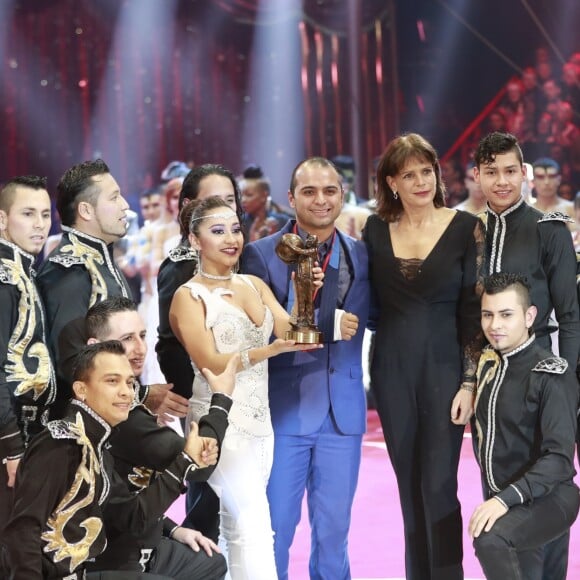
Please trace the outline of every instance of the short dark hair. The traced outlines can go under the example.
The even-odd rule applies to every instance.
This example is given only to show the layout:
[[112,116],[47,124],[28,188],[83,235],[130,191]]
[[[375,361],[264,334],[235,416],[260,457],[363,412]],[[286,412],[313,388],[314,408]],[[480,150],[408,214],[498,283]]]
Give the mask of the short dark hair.
[[530,294],[531,288],[526,277],[522,274],[516,273],[501,272],[495,273],[484,279],[483,284],[483,294],[494,295],[510,290],[515,290],[520,300],[522,306],[526,311],[531,305],[531,301]]
[[441,168],[435,148],[421,135],[414,133],[408,133],[397,137],[390,142],[380,158],[377,168],[377,213],[384,220],[388,222],[396,221],[404,210],[400,198],[395,199],[393,192],[387,182],[387,177],[394,177],[402,171],[407,162],[411,159],[424,161],[432,166],[436,177],[436,188],[433,203],[436,208],[444,207],[445,203],[445,185],[441,177]]
[[227,202],[221,198],[216,196],[212,196],[198,202],[196,201],[190,202],[190,204],[194,204],[194,208],[191,214],[190,225],[189,231],[197,236],[199,233],[199,227],[204,217],[209,211],[220,208],[226,208],[231,210],[231,208]]
[[559,175],[560,171],[560,166],[556,160],[547,157],[543,157],[534,161],[532,167],[535,171],[536,168],[541,168],[546,170],[550,169],[554,169]]
[[250,164],[243,170],[242,177],[245,179],[259,179],[264,177],[264,173],[261,167],[255,164]]
[[17,188],[22,187],[35,190],[47,190],[47,178],[34,175],[24,175],[22,176],[17,176],[6,182],[0,191],[0,209],[8,213],[14,201]]
[[271,192],[271,187],[269,179],[266,177],[256,178],[244,177],[239,184],[240,190],[242,191],[249,185],[255,185],[260,191],[265,192],[269,196]]
[[122,296],[118,296],[109,298],[92,306],[87,312],[85,316],[85,332],[87,338],[95,338],[102,341],[110,332],[109,321],[112,315],[120,312],[135,311],[139,310],[136,303],[130,299]]
[[101,159],[82,162],[68,169],[61,178],[57,186],[57,193],[56,206],[61,218],[61,223],[66,226],[73,226],[76,220],[77,209],[80,202],[85,201],[95,206],[100,192],[100,188],[93,178],[96,176],[110,173],[109,166]]
[[487,165],[493,163],[498,154],[506,154],[511,152],[515,153],[521,166],[523,166],[523,155],[517,139],[513,134],[501,132],[492,132],[480,140],[477,148],[474,154],[474,159],[475,163],[478,168],[482,165]]
[[242,178],[238,184],[240,191],[243,191],[248,184],[254,184],[260,190],[264,192],[269,196],[271,192],[271,186],[270,181],[263,171],[261,167],[255,164],[251,164],[245,168],[242,174]]
[[73,381],[87,381],[92,370],[94,370],[94,363],[97,356],[103,353],[126,356],[124,348],[121,342],[116,340],[109,340],[85,346],[76,356],[73,371]]
[[291,175],[289,190],[292,195],[294,195],[294,190],[296,186],[296,175],[299,170],[306,166],[317,166],[321,168],[326,168],[334,170],[336,172],[341,190],[342,188],[342,174],[333,162],[326,158],[315,156],[306,159],[297,164]]
[[147,199],[155,195],[161,195],[161,192],[159,188],[153,187],[155,188],[150,188],[143,191],[140,195],[140,199]]
[[343,154],[334,156],[331,160],[337,168],[340,174],[344,176],[345,172],[350,172],[354,173],[356,168],[355,162],[352,156]]

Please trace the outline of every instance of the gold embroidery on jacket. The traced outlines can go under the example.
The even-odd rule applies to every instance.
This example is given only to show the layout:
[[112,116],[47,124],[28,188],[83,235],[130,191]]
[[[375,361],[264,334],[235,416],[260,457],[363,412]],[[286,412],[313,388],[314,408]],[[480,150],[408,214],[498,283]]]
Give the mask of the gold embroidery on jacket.
[[[493,381],[500,365],[500,358],[496,351],[491,348],[485,348],[482,352],[479,362],[477,372],[477,379],[478,383],[477,392],[474,408],[476,409],[479,402],[479,399],[484,387]],[[481,449],[483,442],[483,432],[479,421],[476,419],[475,423],[478,441],[478,456],[481,463]]]
[[[37,291],[33,282],[26,273],[22,265],[21,256],[15,251],[13,261],[4,259],[0,260],[2,264],[11,274],[12,279],[20,294],[17,322],[8,344],[7,361],[5,368],[7,381],[16,383],[15,395],[19,396],[32,391],[34,401],[41,396],[52,383],[52,365],[47,346],[42,342],[36,342],[31,344],[37,324],[37,309],[36,304],[39,300]],[[30,373],[24,363],[25,357],[37,360],[36,370]]]
[[91,294],[88,307],[89,308],[95,304],[108,298],[108,293],[107,286],[103,277],[99,271],[98,265],[103,265],[104,261],[103,257],[99,251],[81,242],[75,234],[69,232],[70,244],[62,246],[61,251],[62,252],[82,259],[85,267],[89,274],[91,281]]
[[[68,424],[77,442],[82,448],[82,457],[72,485],[47,522],[48,529],[40,536],[47,545],[42,549],[45,553],[54,552],[53,559],[55,563],[70,557],[69,569],[71,573],[81,564],[89,558],[91,548],[101,534],[103,527],[103,521],[97,517],[89,517],[79,523],[74,524],[75,528],[84,529],[86,533],[79,541],[75,542],[65,536],[67,524],[79,511],[95,502],[96,489],[96,477],[100,472],[100,464],[96,453],[86,433],[81,415],[77,413],[75,423]],[[102,547],[98,554],[106,547],[106,539],[101,538]]]
[[154,473],[154,470],[144,467],[133,467],[133,471],[127,475],[129,483],[140,491],[148,487],[150,483],[152,477]]

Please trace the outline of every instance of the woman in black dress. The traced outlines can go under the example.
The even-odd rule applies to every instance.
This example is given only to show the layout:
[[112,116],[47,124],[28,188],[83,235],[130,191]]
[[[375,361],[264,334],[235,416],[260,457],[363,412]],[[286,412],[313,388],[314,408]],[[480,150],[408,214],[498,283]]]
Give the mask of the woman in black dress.
[[382,155],[377,170],[377,215],[369,217],[363,237],[368,245],[372,282],[378,306],[377,330],[371,372],[373,389],[389,453],[397,478],[404,522],[407,578],[419,580],[451,580],[463,578],[462,559],[462,518],[457,493],[457,471],[464,426],[472,416],[477,364],[483,340],[480,324],[479,292],[484,260],[484,233],[482,221],[470,214],[444,207],[444,185],[441,180],[439,163],[434,149],[421,135],[409,134],[394,138]]

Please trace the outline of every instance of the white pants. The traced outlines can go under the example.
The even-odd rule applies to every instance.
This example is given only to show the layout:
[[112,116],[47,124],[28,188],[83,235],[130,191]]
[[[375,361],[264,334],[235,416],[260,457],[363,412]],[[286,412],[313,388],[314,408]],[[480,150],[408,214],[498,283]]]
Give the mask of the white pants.
[[228,561],[229,574],[232,580],[277,580],[273,546],[273,535],[266,489],[272,465],[274,436],[262,437],[252,437],[238,432],[233,425],[230,425],[223,443],[220,458],[216,469],[210,478],[209,483],[220,500],[220,545]]

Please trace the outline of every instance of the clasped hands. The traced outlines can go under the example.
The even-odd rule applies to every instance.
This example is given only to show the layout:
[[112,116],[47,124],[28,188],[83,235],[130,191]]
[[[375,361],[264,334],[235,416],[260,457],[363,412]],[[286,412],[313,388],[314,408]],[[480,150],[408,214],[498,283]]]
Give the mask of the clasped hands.
[[[203,437],[199,435],[198,426],[196,422],[191,422],[190,427],[190,431],[187,438],[184,451],[192,458],[199,467],[207,467],[216,464],[219,456],[219,447],[216,439],[212,437]],[[217,375],[213,373],[210,369],[204,368],[202,371],[213,393],[221,393],[230,396],[234,390],[236,370],[239,363],[240,356],[237,354],[230,358],[223,372]]]
[[219,447],[216,439],[212,437],[203,437],[199,435],[199,429],[197,423],[191,421],[190,426],[190,431],[187,437],[184,451],[199,467],[203,468],[211,466],[216,464],[219,456]]

